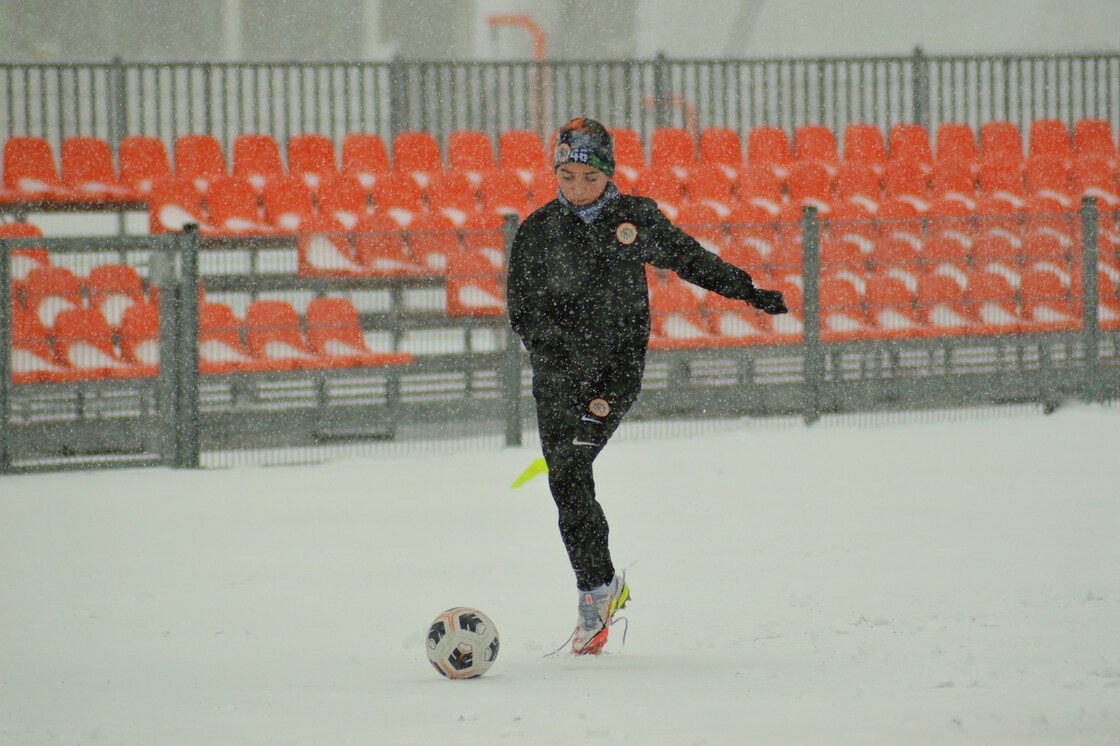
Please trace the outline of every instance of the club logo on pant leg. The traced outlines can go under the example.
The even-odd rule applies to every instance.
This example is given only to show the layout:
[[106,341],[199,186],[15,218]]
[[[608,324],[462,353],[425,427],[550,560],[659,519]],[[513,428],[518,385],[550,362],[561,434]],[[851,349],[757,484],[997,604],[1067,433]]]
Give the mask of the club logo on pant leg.
[[597,417],[605,417],[610,414],[611,409],[609,404],[605,399],[597,398],[591,401],[589,405],[590,412]]
[[619,242],[624,245],[630,245],[634,243],[639,235],[637,229],[632,223],[626,222],[619,225],[616,230],[616,235]]

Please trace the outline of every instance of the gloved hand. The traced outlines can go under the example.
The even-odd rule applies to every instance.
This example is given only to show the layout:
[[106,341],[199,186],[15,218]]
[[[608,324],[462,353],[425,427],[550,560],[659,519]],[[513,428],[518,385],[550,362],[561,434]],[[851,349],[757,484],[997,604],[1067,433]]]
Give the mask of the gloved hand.
[[770,315],[774,315],[783,314],[788,312],[782,293],[776,290],[769,290],[754,288],[752,294],[746,301],[756,308]]

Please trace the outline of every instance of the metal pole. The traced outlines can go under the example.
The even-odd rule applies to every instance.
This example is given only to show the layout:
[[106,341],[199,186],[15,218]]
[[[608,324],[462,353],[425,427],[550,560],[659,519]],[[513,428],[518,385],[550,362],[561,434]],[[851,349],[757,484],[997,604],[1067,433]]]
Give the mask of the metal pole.
[[663,54],[658,54],[654,62],[654,128],[668,127],[671,123],[672,105],[671,83],[667,57]]
[[821,414],[821,391],[824,380],[824,360],[820,337],[820,227],[816,206],[803,206],[801,225],[803,254],[802,261],[803,293],[803,334],[805,394],[803,419],[807,425],[819,421]]
[[1083,342],[1085,358],[1085,391],[1084,398],[1088,401],[1094,400],[1098,381],[1099,337],[1099,294],[1098,281],[1099,231],[1099,215],[1096,197],[1083,197],[1080,213],[1082,232],[1082,296]]
[[915,46],[912,61],[913,109],[913,121],[929,129],[930,105],[928,86],[929,77],[927,63],[922,46]]
[[179,313],[177,321],[178,350],[177,371],[178,387],[178,423],[179,442],[177,467],[182,468],[198,468],[200,461],[199,399],[200,395],[199,344],[199,256],[200,238],[198,224],[188,224],[184,229],[179,278]]
[[10,252],[7,241],[0,239],[0,474],[9,472],[11,468],[11,446],[10,405],[12,385],[12,324],[11,271]]
[[[505,420],[506,430],[505,439],[507,447],[521,446],[523,442],[521,404],[521,386],[522,360],[520,340],[508,325],[504,330],[505,338],[505,352],[502,376],[502,394],[505,401]],[[508,278],[508,264],[514,237],[518,226],[518,218],[514,215],[507,215],[503,224],[503,233],[506,250],[506,275]]]
[[177,463],[177,364],[178,336],[177,321],[179,314],[179,292],[176,269],[184,241],[182,233],[171,237],[174,243],[163,243],[151,254],[149,268],[149,280],[159,291],[159,320],[160,362],[157,389],[158,423],[158,450],[162,465],[174,467]]

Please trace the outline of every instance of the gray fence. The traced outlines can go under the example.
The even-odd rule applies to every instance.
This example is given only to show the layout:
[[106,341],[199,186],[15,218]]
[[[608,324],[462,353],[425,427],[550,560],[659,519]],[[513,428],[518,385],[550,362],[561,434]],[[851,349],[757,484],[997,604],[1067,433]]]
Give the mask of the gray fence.
[[[0,472],[163,463],[183,467],[238,463],[265,449],[285,449],[289,460],[315,460],[329,454],[332,444],[355,443],[426,449],[460,438],[488,436],[494,444],[520,444],[534,421],[526,357],[501,316],[452,320],[444,310],[409,306],[408,292],[441,291],[443,279],[309,278],[294,274],[296,241],[209,243],[190,232],[176,236],[96,239],[0,239],[0,423]],[[822,224],[809,207],[802,221],[803,332],[793,341],[651,350],[642,393],[631,418],[638,420],[794,415],[812,423],[824,414],[1028,402],[1054,407],[1067,399],[1104,400],[1120,396],[1120,332],[1114,324],[1103,330],[1098,317],[1098,215],[1094,200],[1087,198],[1080,213],[1062,217],[1079,235],[1072,248],[1068,267],[1080,272],[1079,321],[1062,330],[886,338],[858,335],[832,341],[823,330],[820,278],[836,270],[821,258]],[[69,252],[108,253],[141,269],[149,284],[160,287],[160,367],[146,378],[12,384],[9,251],[44,246],[59,257]],[[198,287],[203,281],[208,298],[240,293],[254,298],[291,292],[311,295],[382,294],[389,305],[360,308],[363,328],[392,335],[394,348],[409,331],[438,329],[462,336],[462,345],[436,347],[406,366],[201,375],[199,367]],[[471,341],[480,332],[489,338],[482,346]]]
[[615,127],[632,127],[646,139],[653,128],[727,126],[742,132],[763,124],[790,130],[804,124],[825,124],[838,133],[849,123],[871,123],[886,131],[893,123],[916,122],[932,128],[943,122],[965,122],[976,128],[989,120],[1010,120],[1025,129],[1036,118],[1058,118],[1071,125],[1082,118],[1099,118],[1120,126],[1120,54],[974,57],[925,55],[918,49],[909,57],[778,59],[676,60],[661,57],[647,60],[563,62],[461,62],[411,61],[344,63],[6,64],[0,66],[0,140],[19,135],[45,136],[56,148],[70,135],[94,135],[115,144],[127,134],[153,135],[169,142],[186,133],[214,133],[227,148],[239,133],[268,133],[284,141],[291,133],[324,133],[339,141],[346,132],[372,132],[387,138],[402,130],[426,130],[443,138],[455,130],[479,129],[493,136],[510,129],[533,129],[546,136],[557,124],[575,115],[595,116]]

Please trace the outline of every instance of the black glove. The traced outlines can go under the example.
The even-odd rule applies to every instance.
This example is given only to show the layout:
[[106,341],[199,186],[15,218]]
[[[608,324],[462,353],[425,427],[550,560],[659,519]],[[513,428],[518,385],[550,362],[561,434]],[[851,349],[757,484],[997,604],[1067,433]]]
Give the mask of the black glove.
[[747,300],[748,303],[769,315],[775,315],[787,313],[788,311],[783,298],[783,294],[779,291],[754,288],[750,296]]

